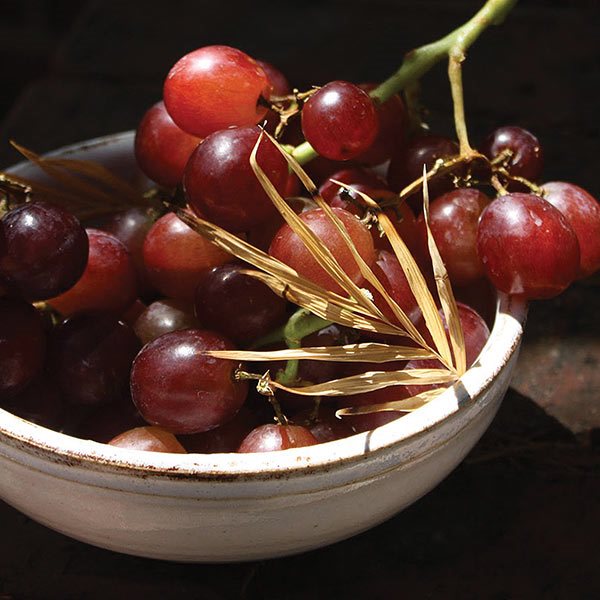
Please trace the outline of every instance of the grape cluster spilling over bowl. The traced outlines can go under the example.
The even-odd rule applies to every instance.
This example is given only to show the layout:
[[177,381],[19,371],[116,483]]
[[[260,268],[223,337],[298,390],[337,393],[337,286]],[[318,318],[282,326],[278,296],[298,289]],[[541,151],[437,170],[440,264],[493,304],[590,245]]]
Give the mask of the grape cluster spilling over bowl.
[[[283,331],[295,308],[246,271],[249,266],[205,239],[161,204],[131,207],[88,227],[59,205],[34,200],[5,211],[0,226],[0,397],[5,408],[34,422],[78,436],[123,447],[164,452],[264,452],[318,444],[366,431],[402,416],[402,410],[336,417],[339,408],[380,404],[391,392],[386,388],[332,399],[277,393],[276,423],[269,403],[238,375],[239,363],[210,356],[206,351],[287,347]],[[431,272],[426,219],[421,211],[420,189],[406,200],[397,194],[438,162],[458,154],[458,145],[453,140],[414,129],[399,93],[382,103],[368,95],[377,86],[335,81],[304,94],[291,91],[284,76],[274,67],[227,46],[208,46],[182,57],[166,76],[163,101],[149,109],[136,131],[135,154],[141,170],[164,190],[176,189],[192,213],[254,244],[324,290],[342,295],[346,293],[276,208],[251,166],[250,156],[257,145],[256,160],[278,194],[286,199],[305,227],[326,246],[351,281],[362,289],[389,320],[395,315],[376,288],[366,281],[357,254],[373,271],[392,298],[426,339],[429,331],[401,263],[364,202],[365,193],[388,215],[425,275]],[[429,226],[458,297],[481,299],[474,307],[458,303],[468,366],[474,362],[489,337],[486,280],[502,292],[528,300],[559,295],[574,279],[588,276],[600,268],[600,208],[596,200],[573,183],[551,182],[538,186],[544,153],[536,137],[520,127],[508,126],[493,131],[481,146],[483,160],[474,165],[459,164],[430,182]],[[441,367],[434,358],[371,365],[363,363],[302,361],[291,377],[285,363],[254,363],[252,371],[272,373],[299,387],[348,377],[375,368],[393,371]],[[279,148],[260,133],[259,122],[272,131],[287,108],[291,126],[277,132],[283,144],[295,142],[300,132],[320,157],[306,167],[318,181],[320,194],[346,231],[344,237],[330,216],[310,198],[301,198],[299,182]],[[355,330],[333,323],[325,323],[297,341],[302,347],[326,347],[363,342],[398,343],[392,336]],[[395,386],[396,401],[433,389],[442,384]]]

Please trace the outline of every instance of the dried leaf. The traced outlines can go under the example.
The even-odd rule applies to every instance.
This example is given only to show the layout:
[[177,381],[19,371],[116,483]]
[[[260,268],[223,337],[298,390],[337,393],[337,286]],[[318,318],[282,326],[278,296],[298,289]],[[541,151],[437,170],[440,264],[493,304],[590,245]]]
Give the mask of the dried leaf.
[[454,367],[461,376],[466,370],[466,353],[464,337],[457,306],[449,279],[447,271],[434,239],[430,224],[428,184],[424,166],[423,192],[424,202],[424,216],[427,232],[428,248],[432,263],[436,286],[448,328],[454,359]]
[[334,361],[383,363],[403,360],[424,359],[429,359],[434,357],[432,353],[424,349],[405,346],[394,346],[376,343],[362,343],[337,346],[306,347],[295,349],[287,349],[271,351],[252,351],[246,350],[206,351],[207,355],[222,359],[241,361],[266,361],[299,360]]
[[[387,320],[371,300],[352,280],[340,265],[329,249],[309,227],[305,224],[280,195],[257,162],[257,152],[264,135],[268,137],[284,155],[287,154],[271,136],[262,131],[254,147],[250,157],[250,164],[261,185],[286,222],[319,264],[350,297],[354,298],[357,302],[370,311],[372,316]],[[342,236],[346,239],[350,239],[343,225],[339,223],[343,231]],[[355,248],[353,253],[358,254]]]
[[331,397],[352,395],[367,392],[398,385],[420,385],[444,383],[450,383],[456,380],[456,375],[446,369],[404,369],[406,370],[382,371],[369,371],[364,373],[304,387],[288,387],[281,384],[276,381],[272,381],[272,386],[294,394],[306,396],[326,396]]
[[[411,412],[423,406],[445,391],[446,388],[438,388],[422,392],[413,396],[399,400],[391,400],[387,402],[340,409],[336,412],[336,416],[343,416],[369,414],[376,412],[385,412],[389,411],[398,412]],[[390,396],[394,392],[390,391]]]

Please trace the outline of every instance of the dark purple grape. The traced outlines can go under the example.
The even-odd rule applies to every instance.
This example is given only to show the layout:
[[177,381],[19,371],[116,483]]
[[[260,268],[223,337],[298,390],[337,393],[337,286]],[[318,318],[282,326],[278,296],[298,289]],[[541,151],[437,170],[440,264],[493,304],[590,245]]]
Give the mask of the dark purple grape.
[[[183,181],[186,198],[195,213],[230,231],[236,232],[248,230],[264,222],[277,213],[277,211],[254,173],[250,164],[250,156],[260,134],[258,127],[240,127],[219,131],[207,137],[192,154],[185,171]],[[288,167],[285,159],[274,145],[265,138],[261,143],[257,155],[257,162],[280,194],[284,194],[288,181]]]
[[97,313],[83,313],[68,319],[54,330],[51,340],[51,365],[53,374],[66,397],[71,403],[81,405],[95,405],[115,403],[126,398],[130,371],[134,359],[141,346],[140,342],[130,327],[109,315]]
[[31,382],[41,370],[44,362],[46,347],[46,339],[42,319],[37,310],[29,304],[18,299],[0,298],[0,397],[7,397],[18,392]]
[[32,202],[12,210],[3,217],[0,223],[0,227],[3,231],[4,244],[0,244],[0,274],[16,292],[31,301],[44,300],[55,296],[71,288],[83,274],[88,258],[88,238],[77,218],[61,208],[45,202]]
[[134,323],[133,327],[136,334],[144,345],[167,333],[179,330],[193,328],[198,328],[199,324],[193,313],[193,306],[181,300],[164,299],[152,303],[141,313]]
[[146,236],[157,219],[157,215],[152,211],[139,207],[132,207],[123,212],[116,214],[104,225],[103,229],[121,241],[129,251],[136,271],[138,283],[138,290],[141,295],[149,294],[153,289],[148,279],[143,256],[143,247]]
[[294,415],[292,420],[295,424],[304,426],[312,433],[319,443],[323,443],[345,438],[356,433],[346,420],[336,417],[336,410],[329,407],[320,406],[317,417],[313,419],[313,410],[308,409]]
[[225,337],[211,331],[189,329],[165,334],[145,346],[135,360],[131,375],[131,392],[133,401],[146,421],[166,428],[177,434],[188,434],[211,430],[225,423],[234,417],[244,402],[248,388],[248,383],[235,381],[234,372],[237,366],[236,362],[212,358],[204,353],[208,350],[230,350],[235,348]]
[[[392,157],[387,174],[388,183],[391,189],[398,192],[415,180],[423,176],[423,166],[430,170],[438,159],[445,159],[458,154],[459,150],[457,143],[450,139],[434,135],[427,135],[414,138],[397,154]],[[449,172],[431,179],[428,183],[429,197],[434,198],[453,188],[452,176]],[[410,196],[411,207],[418,213],[422,208],[422,195],[420,190]]]
[[268,333],[286,320],[286,301],[275,294],[263,283],[252,277],[241,272],[243,267],[235,264],[228,264],[214,268],[203,275],[197,288],[195,302],[195,314],[202,324],[222,333],[228,338],[241,345],[246,345]]
[[510,151],[511,155],[506,162],[508,172],[512,175],[523,177],[534,182],[540,177],[543,167],[543,152],[537,137],[525,129],[515,126],[505,126],[497,129],[488,136],[482,145],[481,151],[490,159],[494,159],[506,150]]
[[322,87],[307,100],[302,110],[302,130],[306,139],[320,155],[332,160],[348,160],[358,156],[369,148],[375,139],[379,129],[378,116],[373,102],[367,93],[359,87],[351,83],[343,81],[333,81]]

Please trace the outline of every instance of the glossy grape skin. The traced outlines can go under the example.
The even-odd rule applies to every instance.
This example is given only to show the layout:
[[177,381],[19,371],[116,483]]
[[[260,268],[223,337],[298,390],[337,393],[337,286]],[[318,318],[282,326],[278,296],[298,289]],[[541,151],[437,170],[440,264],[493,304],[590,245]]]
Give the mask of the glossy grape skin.
[[144,347],[135,360],[131,375],[131,394],[135,405],[148,423],[161,426],[177,434],[189,434],[210,430],[223,424],[233,418],[244,402],[248,388],[247,382],[234,381],[234,372],[237,367],[237,362],[212,358],[203,353],[207,350],[230,350],[235,348],[225,337],[211,331],[189,329],[165,334]]
[[[183,184],[187,201],[195,213],[232,232],[246,231],[264,222],[277,213],[276,209],[254,173],[250,164],[250,156],[261,132],[255,127],[238,127],[217,132],[207,137],[192,154],[184,173]],[[280,195],[284,195],[288,182],[288,167],[286,161],[274,144],[265,138],[261,141],[257,155],[257,162]]]
[[488,158],[493,159],[499,155],[506,149],[510,149],[514,153],[507,163],[507,170],[512,175],[523,177],[534,182],[540,177],[543,167],[543,152],[538,139],[530,132],[522,128],[514,126],[504,126],[493,131],[482,144],[481,150]]
[[[463,286],[484,276],[483,266],[477,254],[477,233],[479,218],[484,208],[490,203],[490,199],[483,193],[473,188],[461,188],[451,191],[435,199],[430,205],[430,224],[435,242],[446,267],[448,274],[453,285]],[[423,254],[428,253],[427,231],[424,217],[422,213],[418,219],[418,225]]]
[[217,131],[233,126],[244,126],[257,124],[265,115],[268,109],[258,103],[261,96],[267,100],[271,93],[271,85],[265,72],[254,59],[237,49],[216,44],[198,49],[182,57],[169,72],[165,81],[163,91],[166,108],[176,124],[187,133],[200,137],[205,137]]
[[180,300],[168,299],[163,299],[152,303],[140,314],[133,325],[134,331],[144,345],[167,333],[184,329],[195,328],[199,328],[199,323],[194,314],[192,305]]
[[[404,271],[397,258],[393,253],[385,250],[378,250],[375,262],[372,267],[373,272],[391,297],[415,325],[419,323],[422,318],[422,314],[418,304],[412,292]],[[371,291],[375,304],[392,323],[397,323],[397,319],[389,305],[370,283],[364,286]]]
[[187,133],[176,125],[167,111],[163,102],[158,102],[147,111],[140,122],[136,131],[134,149],[137,162],[142,171],[151,179],[164,187],[173,188],[180,183],[185,167],[190,156],[202,139]]
[[545,192],[544,199],[550,203],[562,213],[573,229],[577,237],[580,250],[580,261],[578,278],[587,277],[600,269],[600,205],[597,200],[582,188],[573,184],[564,182],[548,182],[542,186]]
[[155,222],[158,215],[151,210],[140,207],[132,207],[123,212],[114,215],[103,225],[103,230],[113,235],[123,243],[130,253],[137,274],[138,290],[140,294],[148,294],[152,292],[152,288],[149,282],[143,258],[143,245],[147,234]]
[[[407,112],[403,100],[399,94],[395,94],[383,103],[374,100],[379,126],[377,135],[370,147],[355,159],[362,164],[373,165],[379,165],[398,153],[405,146],[408,126]],[[368,93],[377,87],[376,84],[369,83],[358,86]]]
[[[345,295],[343,290],[327,273],[310,253],[301,240],[286,223],[277,233],[269,249],[271,255],[293,268],[301,275],[326,289]],[[302,214],[300,218],[320,239],[329,249],[340,265],[354,283],[361,284],[364,279],[357,264],[348,247],[336,227],[322,209],[315,209]],[[334,212],[342,222],[360,255],[369,266],[375,259],[375,252],[372,238],[370,232],[357,218],[347,211],[337,208],[332,208]]]
[[84,229],[75,217],[60,207],[41,201],[25,204],[10,211],[0,220],[0,227],[3,231],[3,244],[0,244],[0,275],[15,292],[30,301],[44,300],[57,295],[71,288],[82,275],[88,259],[88,239]]
[[231,255],[221,250],[205,238],[193,230],[173,213],[169,213],[158,219],[146,236],[143,248],[144,261],[149,279],[153,286],[168,297],[183,300],[191,303],[202,272],[214,267],[233,260]]
[[[413,139],[397,154],[393,156],[388,169],[387,178],[390,189],[399,192],[406,186],[423,175],[423,165],[425,164],[428,171],[432,168],[438,159],[445,159],[459,154],[459,148],[457,143],[445,137],[433,135],[424,135]],[[453,188],[451,174],[444,174],[431,179],[428,183],[429,197],[434,198]],[[422,194],[420,190],[410,196],[410,205],[416,212],[420,212],[422,207]]]
[[379,130],[378,118],[373,102],[366,92],[353,84],[343,81],[332,81],[316,91],[305,103],[301,111],[302,127],[305,138],[320,155],[333,160],[347,160],[357,157],[371,146]]
[[125,431],[108,441],[108,445],[133,450],[183,454],[187,453],[185,449],[172,433],[160,427],[154,426],[144,426]]
[[120,314],[134,302],[137,296],[137,277],[131,256],[124,244],[111,234],[95,229],[86,229],[89,242],[88,262],[82,275],[75,285],[61,295],[47,301],[50,306],[66,317],[80,312],[99,311]]
[[286,425],[269,424],[260,426],[252,431],[242,442],[238,450],[241,453],[269,452],[309,446],[317,444],[318,440],[307,428],[297,425]]
[[141,343],[131,328],[110,315],[97,313],[82,313],[68,319],[55,329],[51,337],[50,352],[50,364],[53,375],[65,396],[72,404],[87,406],[105,405],[121,401],[127,398],[129,376],[132,363],[141,347]]
[[41,316],[33,306],[21,300],[4,297],[0,299],[0,398],[5,398],[15,394],[24,388],[36,377],[43,367],[46,351],[46,339]]
[[530,300],[554,297],[567,288],[577,275],[579,267],[579,245],[574,231],[560,211],[538,196],[532,194],[512,193],[498,198],[483,211],[480,220],[477,238],[477,250],[483,264],[486,275],[497,289],[508,294],[518,295]]
[[260,60],[256,60],[256,62],[264,71],[272,87],[272,95],[277,96],[285,96],[291,94],[291,87],[287,79],[283,73],[273,65],[265,61]]
[[234,264],[216,267],[202,275],[195,296],[195,313],[200,323],[221,333],[236,343],[243,346],[248,344],[267,334],[286,320],[286,301],[275,294],[268,286],[254,278],[241,272],[243,267]]

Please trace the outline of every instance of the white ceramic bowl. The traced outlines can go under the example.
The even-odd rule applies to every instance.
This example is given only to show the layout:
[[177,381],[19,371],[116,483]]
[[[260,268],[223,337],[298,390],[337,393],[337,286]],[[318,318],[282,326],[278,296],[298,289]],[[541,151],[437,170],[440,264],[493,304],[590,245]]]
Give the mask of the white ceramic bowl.
[[[251,560],[297,553],[344,539],[386,520],[428,492],[459,464],[490,424],[506,390],[517,357],[526,311],[523,302],[501,295],[493,331],[477,362],[456,385],[422,408],[376,430],[331,443],[273,453],[257,454],[173,455],[126,450],[76,438],[45,429],[0,410],[0,495],[4,500],[42,524],[79,540],[124,553],[167,560],[209,562]],[[130,175],[137,173],[132,153],[133,133],[124,133],[71,146],[53,153],[100,161]],[[35,170],[29,165],[19,164],[11,172],[33,177]]]

